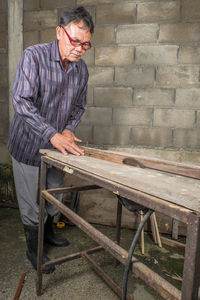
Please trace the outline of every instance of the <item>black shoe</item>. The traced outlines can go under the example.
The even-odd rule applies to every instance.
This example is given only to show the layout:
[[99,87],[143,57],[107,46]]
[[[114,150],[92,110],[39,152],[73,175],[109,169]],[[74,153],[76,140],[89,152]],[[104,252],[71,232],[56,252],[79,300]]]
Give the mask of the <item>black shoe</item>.
[[[38,226],[32,226],[24,225],[24,229],[27,245],[27,251],[26,253],[27,257],[31,263],[35,270],[37,270],[37,256],[38,238]],[[55,269],[55,267],[50,265],[49,266],[45,266],[42,271],[42,273],[47,274],[52,273]],[[43,264],[49,261],[49,258],[43,254],[42,261]]]
[[68,240],[63,238],[59,238],[54,235],[53,228],[53,217],[49,215],[48,214],[47,220],[44,227],[44,241],[49,244],[55,246],[60,247],[64,247],[69,245],[70,244]]

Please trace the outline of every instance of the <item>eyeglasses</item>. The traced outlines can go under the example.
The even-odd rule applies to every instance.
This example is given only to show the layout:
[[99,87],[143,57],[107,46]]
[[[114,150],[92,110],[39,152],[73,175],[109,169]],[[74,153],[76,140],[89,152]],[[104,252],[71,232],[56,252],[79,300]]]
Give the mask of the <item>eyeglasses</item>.
[[77,47],[81,46],[83,48],[81,49],[88,50],[92,47],[92,46],[90,42],[83,42],[83,43],[79,41],[72,39],[64,28],[63,26],[59,26],[62,27],[70,42],[72,46]]

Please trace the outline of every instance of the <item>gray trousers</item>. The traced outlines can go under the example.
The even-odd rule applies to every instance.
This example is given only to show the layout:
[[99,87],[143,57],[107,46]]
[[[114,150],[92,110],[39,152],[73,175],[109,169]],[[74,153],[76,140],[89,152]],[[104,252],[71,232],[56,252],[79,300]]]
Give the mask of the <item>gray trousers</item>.
[[[33,226],[38,225],[39,219],[38,220],[39,214],[39,207],[38,202],[39,194],[38,196],[39,186],[39,172],[40,168],[38,167],[28,165],[18,162],[13,158],[12,159],[13,171],[16,191],[21,217],[23,224]],[[47,188],[63,187],[63,179],[64,177],[63,172],[53,167],[47,169]],[[52,216],[58,213],[58,210],[47,201],[45,209],[45,222],[48,214]],[[62,195],[60,194],[55,197],[60,201],[62,201]]]

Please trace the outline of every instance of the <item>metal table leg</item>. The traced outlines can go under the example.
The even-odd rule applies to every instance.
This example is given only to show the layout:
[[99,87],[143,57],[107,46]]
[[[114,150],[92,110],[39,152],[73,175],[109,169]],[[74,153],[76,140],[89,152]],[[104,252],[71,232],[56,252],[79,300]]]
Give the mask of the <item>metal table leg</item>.
[[122,205],[118,199],[117,208],[117,212],[116,227],[116,241],[119,246],[120,243],[120,239],[121,227],[121,223],[122,209]]
[[40,189],[39,208],[39,219],[38,238],[38,250],[37,255],[38,253],[37,262],[37,279],[36,288],[37,296],[40,296],[42,293],[42,264],[43,250],[44,230],[44,220],[45,204],[45,200],[42,196],[42,195],[41,191],[45,189],[46,187],[46,164],[42,161],[41,165],[40,174]]
[[198,298],[198,293],[200,278],[200,221],[199,216],[194,215],[192,218],[191,223],[187,225],[187,235],[185,252],[184,267],[183,273],[182,294],[182,300],[197,300]]

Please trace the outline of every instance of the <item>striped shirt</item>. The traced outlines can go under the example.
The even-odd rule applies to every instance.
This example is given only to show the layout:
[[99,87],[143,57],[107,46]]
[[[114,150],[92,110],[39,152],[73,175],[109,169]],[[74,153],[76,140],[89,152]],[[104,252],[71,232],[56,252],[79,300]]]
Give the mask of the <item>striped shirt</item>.
[[11,155],[19,162],[34,166],[39,166],[41,156],[38,149],[45,148],[53,148],[50,142],[50,138],[57,132],[61,133],[65,128],[73,132],[80,121],[81,116],[84,112],[84,108],[86,101],[88,74],[87,66],[81,58],[78,62],[71,62],[66,72],[60,59],[57,41],[46,44],[40,44],[27,48],[23,53],[18,66],[13,91],[13,105],[15,113],[9,133],[8,146]]

